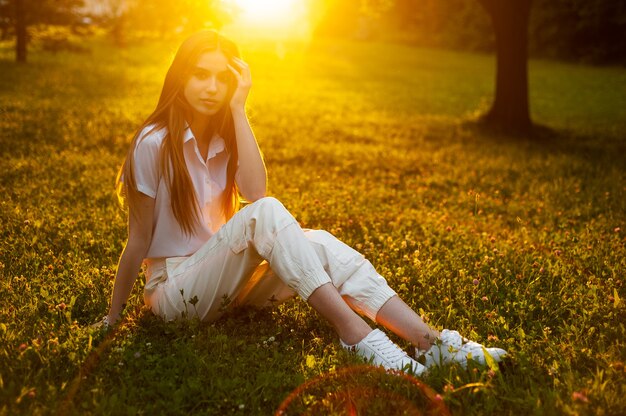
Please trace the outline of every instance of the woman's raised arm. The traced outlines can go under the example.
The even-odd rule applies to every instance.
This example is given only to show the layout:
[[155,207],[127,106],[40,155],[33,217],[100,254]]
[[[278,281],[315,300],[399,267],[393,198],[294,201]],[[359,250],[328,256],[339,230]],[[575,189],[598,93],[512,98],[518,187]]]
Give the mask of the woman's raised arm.
[[233,58],[232,62],[238,69],[229,64],[228,67],[237,80],[237,86],[230,102],[231,112],[233,119],[238,150],[239,166],[235,179],[243,197],[251,202],[266,196],[267,176],[266,169],[257,143],[245,112],[245,103],[252,84],[249,65],[239,58]]

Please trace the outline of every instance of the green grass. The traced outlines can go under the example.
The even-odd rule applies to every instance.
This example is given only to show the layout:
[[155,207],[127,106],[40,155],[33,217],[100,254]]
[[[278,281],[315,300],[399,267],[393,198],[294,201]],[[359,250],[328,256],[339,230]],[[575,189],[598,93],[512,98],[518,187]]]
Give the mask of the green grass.
[[[500,372],[452,367],[433,372],[422,380],[441,395],[453,414],[623,414],[626,410],[626,332],[625,247],[626,187],[623,133],[626,129],[626,69],[597,68],[542,61],[530,62],[533,118],[554,130],[540,141],[487,134],[468,122],[479,108],[486,108],[492,93],[493,61],[492,57],[378,44],[320,43],[311,45],[285,44],[282,50],[262,44],[243,44],[244,57],[252,64],[254,85],[249,112],[269,170],[270,194],[279,197],[305,227],[326,229],[365,254],[406,301],[438,328],[453,328],[478,341],[507,349],[512,355]],[[0,414],[271,414],[301,383],[359,362],[342,351],[332,330],[305,304],[295,299],[271,310],[240,309],[215,323],[161,322],[142,306],[142,279],[134,288],[124,325],[109,335],[88,327],[107,311],[117,259],[125,241],[125,216],[117,206],[112,185],[132,132],[155,105],[173,45],[136,45],[119,51],[93,39],[90,54],[49,54],[33,51],[27,66],[13,64],[10,44],[0,47],[0,192],[0,300]],[[325,389],[303,396],[299,409],[322,409],[342,415],[340,392],[348,385],[381,386],[419,405],[419,393],[397,381],[360,377],[354,383],[329,377]],[[372,409],[389,409],[382,398]]]

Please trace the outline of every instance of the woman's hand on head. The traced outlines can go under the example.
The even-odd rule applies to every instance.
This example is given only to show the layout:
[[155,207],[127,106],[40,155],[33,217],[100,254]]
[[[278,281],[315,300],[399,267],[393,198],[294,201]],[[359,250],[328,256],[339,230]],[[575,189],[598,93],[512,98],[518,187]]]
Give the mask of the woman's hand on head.
[[228,67],[235,77],[236,83],[235,90],[230,101],[231,110],[244,109],[246,100],[252,84],[250,70],[248,64],[239,58],[233,56],[232,62],[235,66],[229,64]]

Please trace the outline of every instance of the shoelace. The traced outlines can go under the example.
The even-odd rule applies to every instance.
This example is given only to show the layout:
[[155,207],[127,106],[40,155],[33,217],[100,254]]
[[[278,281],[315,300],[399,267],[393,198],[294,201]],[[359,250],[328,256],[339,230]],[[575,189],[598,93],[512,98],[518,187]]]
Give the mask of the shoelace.
[[448,331],[446,335],[445,339],[442,339],[443,343],[453,347],[454,349],[459,350],[466,344],[468,340],[463,338],[457,331]]
[[370,342],[370,345],[380,352],[383,357],[393,363],[403,359],[408,355],[386,337],[383,338],[377,339]]
[[482,345],[476,342],[467,339],[462,337],[457,331],[452,331],[448,334],[447,341],[448,353],[455,354],[461,352],[464,354],[470,353],[473,355],[482,353]]

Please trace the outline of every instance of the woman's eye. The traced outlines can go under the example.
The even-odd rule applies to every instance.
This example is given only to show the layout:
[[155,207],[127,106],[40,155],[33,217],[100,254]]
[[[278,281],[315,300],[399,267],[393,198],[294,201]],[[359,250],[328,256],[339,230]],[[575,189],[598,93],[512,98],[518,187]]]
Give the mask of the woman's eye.
[[194,75],[197,79],[204,80],[208,78],[208,73],[204,71],[196,71],[194,74]]
[[230,77],[228,73],[220,73],[219,75],[218,73],[217,79],[218,81],[223,83],[227,83],[230,81]]

